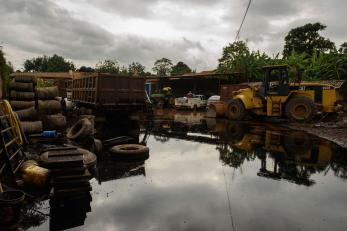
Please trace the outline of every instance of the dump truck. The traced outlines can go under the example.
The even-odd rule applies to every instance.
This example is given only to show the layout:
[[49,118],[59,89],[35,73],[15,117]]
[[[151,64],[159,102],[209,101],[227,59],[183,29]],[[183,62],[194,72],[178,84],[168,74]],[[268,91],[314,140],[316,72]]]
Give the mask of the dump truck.
[[145,78],[114,75],[115,74],[98,73],[92,73],[84,76],[75,77],[72,82],[72,101],[79,106],[103,111],[131,111],[142,110],[146,105],[146,95],[144,86],[145,82]]
[[301,82],[299,73],[295,82],[291,83],[289,81],[287,65],[277,65],[264,67],[264,81],[260,84],[256,84],[240,90],[233,93],[230,100],[227,101],[226,108],[226,115],[229,119],[236,120],[243,120],[249,115],[271,117],[286,117],[293,121],[299,122],[310,121],[316,115],[318,111],[326,113],[333,113],[338,111],[343,107],[337,103],[340,98],[337,88],[331,85],[317,82]]

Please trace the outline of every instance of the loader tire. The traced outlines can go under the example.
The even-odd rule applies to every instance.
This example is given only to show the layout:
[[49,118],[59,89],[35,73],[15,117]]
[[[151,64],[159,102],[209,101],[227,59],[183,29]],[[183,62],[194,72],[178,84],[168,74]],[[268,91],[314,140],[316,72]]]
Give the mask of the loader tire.
[[54,99],[59,96],[58,86],[54,86],[52,87],[48,87],[36,88],[36,94],[38,99],[41,100],[50,100]]
[[35,101],[12,101],[11,99],[10,103],[13,110],[19,110],[26,109],[32,107],[36,106],[35,105]]
[[26,134],[42,133],[43,127],[42,122],[40,121],[29,122],[27,121],[22,121],[20,122],[24,132]]
[[291,156],[302,155],[306,153],[312,149],[312,141],[311,139],[306,133],[298,131],[294,131],[289,134],[284,136],[284,147],[287,154]]
[[10,82],[9,85],[9,89],[13,90],[29,92],[33,92],[33,83],[29,83],[17,82]]
[[287,104],[285,108],[285,113],[288,119],[292,121],[299,122],[307,122],[312,120],[316,113],[314,102],[309,98],[304,96],[296,96],[292,98],[291,98]]
[[21,92],[12,90],[10,93],[10,95],[11,99],[18,100],[28,101],[32,101],[35,100],[35,94],[32,92]]
[[226,113],[228,118],[232,120],[242,120],[246,118],[247,114],[244,104],[240,100],[236,99],[236,100],[233,99],[228,102],[227,109]]
[[36,113],[35,107],[31,107],[27,109],[21,109],[23,110],[16,111],[16,115],[17,114],[19,119],[21,120],[19,121],[31,121],[36,120],[38,116],[37,115],[37,111]]

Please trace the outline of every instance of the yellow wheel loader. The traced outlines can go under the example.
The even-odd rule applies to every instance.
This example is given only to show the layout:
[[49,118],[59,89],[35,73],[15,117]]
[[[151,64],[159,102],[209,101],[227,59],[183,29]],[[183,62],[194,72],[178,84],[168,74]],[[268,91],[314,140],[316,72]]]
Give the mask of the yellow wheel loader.
[[342,107],[336,103],[340,98],[337,88],[331,85],[314,82],[309,82],[305,83],[301,82],[299,74],[297,77],[297,81],[293,83],[289,83],[288,70],[288,65],[264,66],[264,79],[261,85],[257,84],[250,85],[248,88],[242,89],[233,93],[232,99],[227,102],[226,114],[229,119],[236,120],[243,120],[249,115],[272,117],[286,117],[291,120],[299,122],[310,121],[316,115],[317,111],[328,113],[338,112]]

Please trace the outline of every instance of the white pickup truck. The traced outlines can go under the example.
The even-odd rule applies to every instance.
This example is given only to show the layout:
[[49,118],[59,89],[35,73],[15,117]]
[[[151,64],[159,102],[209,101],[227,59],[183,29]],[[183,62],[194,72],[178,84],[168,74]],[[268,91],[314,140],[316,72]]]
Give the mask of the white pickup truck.
[[206,106],[207,100],[206,102],[205,96],[201,95],[193,95],[193,97],[184,97],[176,98],[175,101],[175,108],[182,109],[194,109],[205,108]]

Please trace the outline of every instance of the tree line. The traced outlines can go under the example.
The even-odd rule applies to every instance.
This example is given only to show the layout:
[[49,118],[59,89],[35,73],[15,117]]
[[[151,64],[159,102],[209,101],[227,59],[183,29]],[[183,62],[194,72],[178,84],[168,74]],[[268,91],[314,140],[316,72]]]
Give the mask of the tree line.
[[[218,66],[215,71],[219,73],[231,73],[235,72],[242,73],[243,78],[236,80],[240,82],[249,81],[260,81],[262,78],[262,67],[267,65],[288,64],[291,69],[291,76],[298,70],[302,70],[302,78],[305,80],[323,80],[336,79],[347,80],[347,42],[337,46],[328,38],[323,37],[320,32],[326,29],[326,26],[318,22],[316,23],[309,23],[305,25],[291,29],[284,39],[285,43],[282,53],[271,56],[258,50],[251,51],[247,44],[247,41],[237,41],[229,44],[223,48],[222,56],[218,61]],[[120,66],[117,60],[109,59],[98,62],[94,67],[82,66],[77,69],[74,63],[55,53],[53,56],[41,56],[26,60],[24,63],[24,71],[35,72],[65,72],[70,70],[74,70],[86,72],[105,72],[133,76],[149,76],[153,74],[145,70],[147,68],[139,62],[133,62],[126,66]],[[166,58],[162,58],[155,61],[152,70],[155,75],[163,77],[168,76],[175,76],[195,72],[195,71],[181,60],[174,65],[170,59]],[[8,76],[13,70],[11,63],[6,60],[2,51],[0,49],[0,73],[6,88],[8,81]]]

